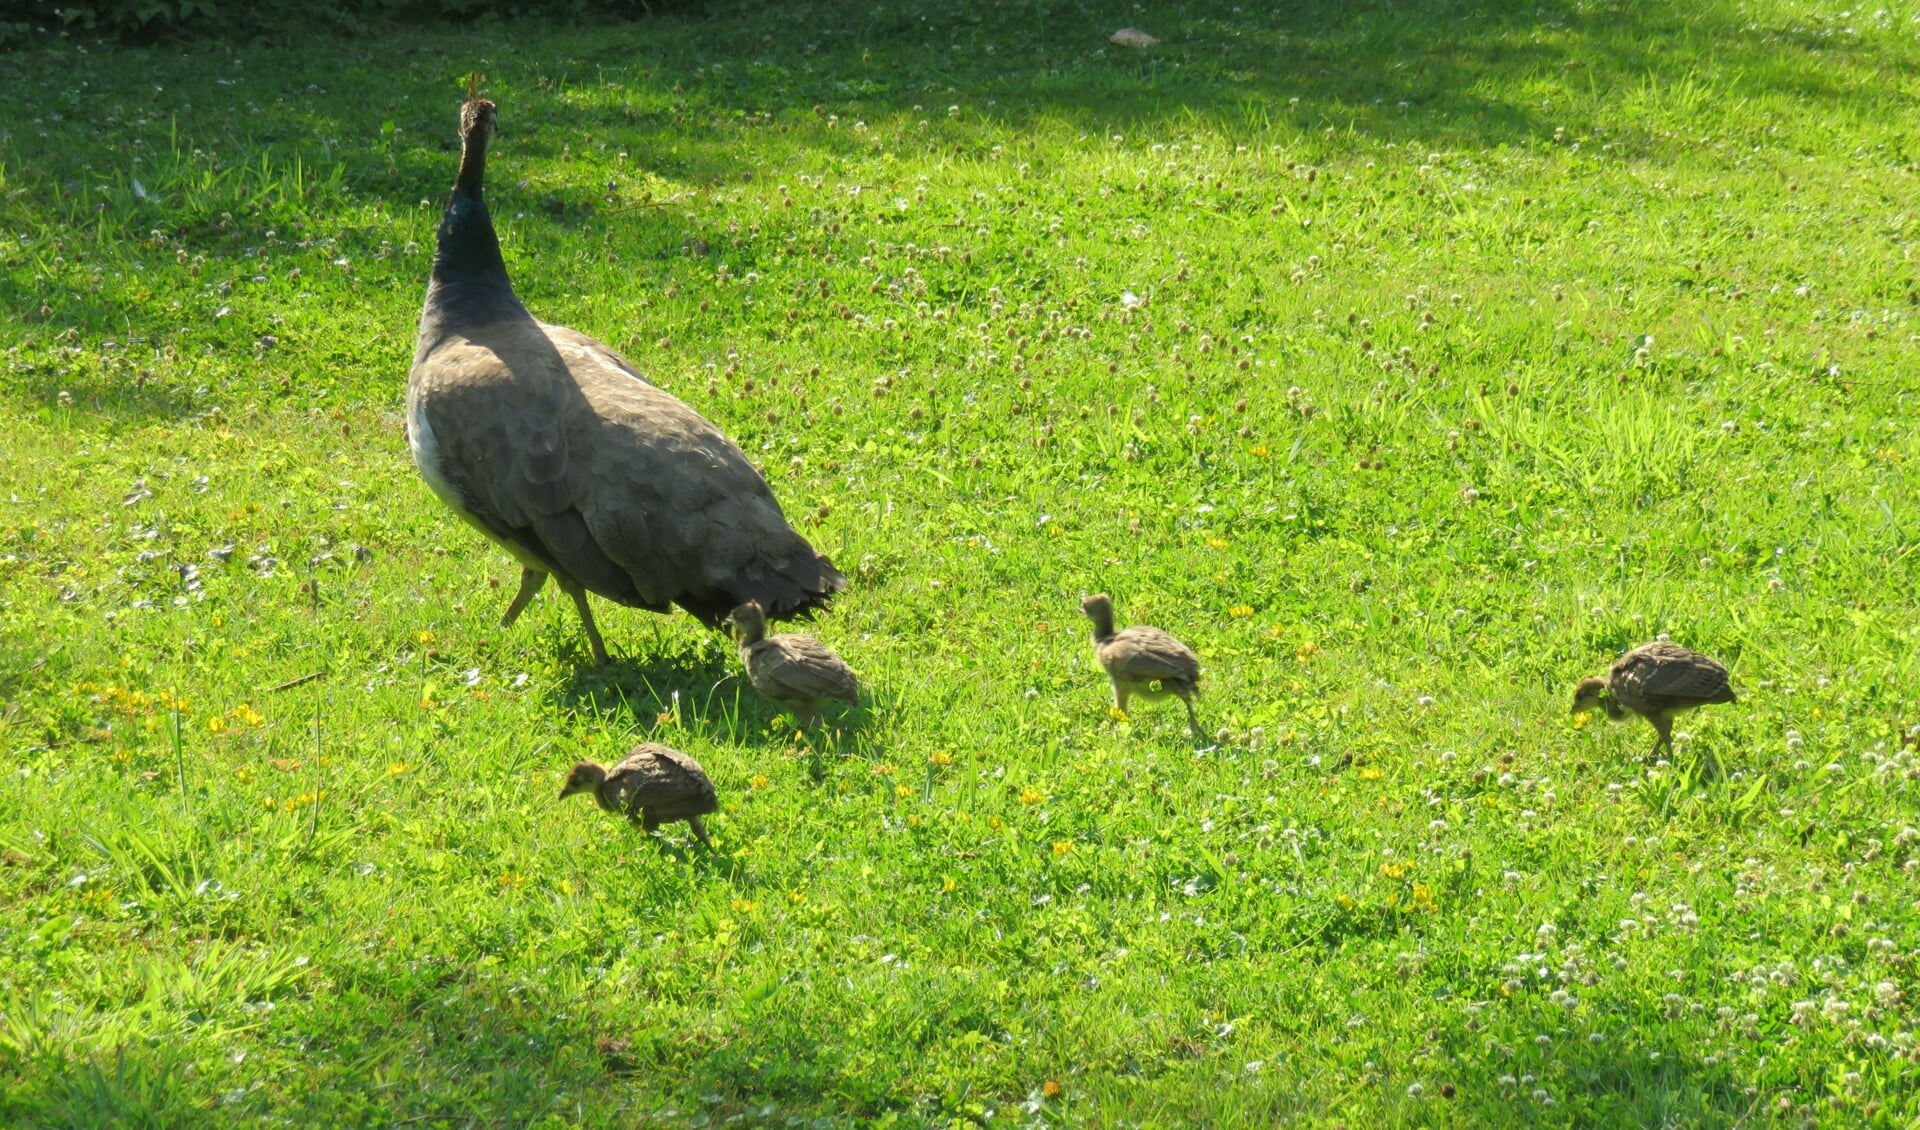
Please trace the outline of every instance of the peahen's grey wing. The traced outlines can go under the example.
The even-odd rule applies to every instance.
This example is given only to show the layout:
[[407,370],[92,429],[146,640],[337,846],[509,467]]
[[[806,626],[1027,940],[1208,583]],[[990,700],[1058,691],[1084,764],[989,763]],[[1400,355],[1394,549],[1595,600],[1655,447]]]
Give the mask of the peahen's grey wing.
[[424,348],[409,379],[410,446],[425,477],[443,499],[529,567],[555,574],[615,600],[665,610],[666,600],[649,601],[639,593],[624,570],[600,548],[580,508],[574,484],[579,469],[572,449],[571,424],[585,403],[559,351],[531,318],[509,318],[446,336]]
[[549,327],[583,395],[566,422],[567,437],[576,455],[570,479],[575,500],[598,547],[627,574],[638,593],[650,603],[674,601],[710,624],[718,624],[734,606],[757,599],[774,619],[807,611],[846,586],[845,578],[789,525],[770,488],[736,444],[691,407],[642,379],[624,358],[582,334]]

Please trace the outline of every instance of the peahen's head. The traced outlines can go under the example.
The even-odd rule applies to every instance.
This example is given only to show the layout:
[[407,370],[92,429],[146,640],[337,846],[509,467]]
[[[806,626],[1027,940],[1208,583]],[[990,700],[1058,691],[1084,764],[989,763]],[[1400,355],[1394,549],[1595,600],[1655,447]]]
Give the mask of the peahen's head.
[[482,76],[476,72],[468,76],[467,96],[461,108],[460,127],[462,151],[459,175],[456,184],[456,197],[478,198],[483,188],[488,143],[497,129],[495,103],[478,95]]
[[462,106],[460,132],[463,144],[484,146],[496,130],[496,105],[490,100],[474,97],[467,100]]

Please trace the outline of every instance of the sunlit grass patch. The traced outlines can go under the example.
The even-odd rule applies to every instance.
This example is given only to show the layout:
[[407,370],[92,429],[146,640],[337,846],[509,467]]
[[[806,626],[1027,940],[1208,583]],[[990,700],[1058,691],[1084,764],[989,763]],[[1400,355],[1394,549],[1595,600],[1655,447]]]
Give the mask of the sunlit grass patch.
[[[1130,15],[1161,42],[1136,53],[1089,13],[1022,7],[732,10],[611,28],[486,27],[212,50],[49,43],[0,58],[0,684],[0,1120],[37,1124],[574,1120],[586,1124],[1701,1124],[1910,1121],[1916,799],[1914,443],[1905,377],[1913,344],[1911,73],[1919,50],[1902,13],[1824,7],[1175,9]],[[804,734],[751,691],[727,642],[682,618],[604,611],[615,666],[591,668],[566,602],[549,596],[500,629],[515,566],[438,507],[407,460],[399,407],[465,73],[479,67],[503,112],[489,195],[519,292],[536,315],[597,334],[733,435],[853,588],[809,628],[860,670],[868,705]],[[1642,765],[1645,734],[1569,712],[1572,683],[1662,632],[1727,662],[1742,701],[1683,720],[1672,757]],[[712,856],[555,800],[566,768],[644,739],[692,753],[720,787]],[[1203,740],[1171,709],[1115,710],[1077,604],[1099,591],[1201,655]]]

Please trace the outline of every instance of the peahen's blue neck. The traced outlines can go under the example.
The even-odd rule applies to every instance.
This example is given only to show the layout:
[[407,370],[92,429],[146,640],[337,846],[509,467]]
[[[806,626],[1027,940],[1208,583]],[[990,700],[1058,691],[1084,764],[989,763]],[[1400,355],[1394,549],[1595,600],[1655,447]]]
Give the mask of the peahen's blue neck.
[[459,177],[438,229],[437,246],[422,322],[446,328],[526,314],[513,292],[483,192],[486,149],[485,130],[476,130],[465,140]]

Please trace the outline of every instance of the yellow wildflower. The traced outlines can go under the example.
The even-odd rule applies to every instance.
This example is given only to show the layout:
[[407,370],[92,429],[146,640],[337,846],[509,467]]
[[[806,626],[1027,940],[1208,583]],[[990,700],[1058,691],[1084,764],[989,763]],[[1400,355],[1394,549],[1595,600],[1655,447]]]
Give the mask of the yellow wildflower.
[[950,765],[953,761],[952,755],[943,751],[936,751],[929,756],[929,762],[934,765],[939,766]]
[[390,776],[396,777],[404,774],[408,772],[410,767],[405,762],[392,762],[389,766],[388,771]]
[[903,799],[913,796],[913,789],[909,786],[903,784],[901,785],[896,785],[895,790],[897,796]]
[[1370,781],[1383,779],[1385,776],[1384,770],[1371,766],[1362,769],[1359,774],[1360,779]]
[[1018,798],[1022,804],[1031,806],[1042,803],[1046,798],[1044,794],[1029,786],[1023,789]]
[[1228,611],[1231,617],[1237,619],[1251,616],[1255,613],[1255,609],[1248,605],[1242,604],[1233,607]]
[[1226,549],[1229,544],[1226,539],[1218,537],[1209,537],[1206,541],[1207,546],[1214,549]]
[[1052,852],[1056,857],[1066,855],[1071,851],[1073,846],[1071,841],[1057,841],[1052,844]]
[[769,787],[772,782],[767,776],[761,774],[757,774],[750,779],[749,784],[750,788],[757,789],[763,789]]

